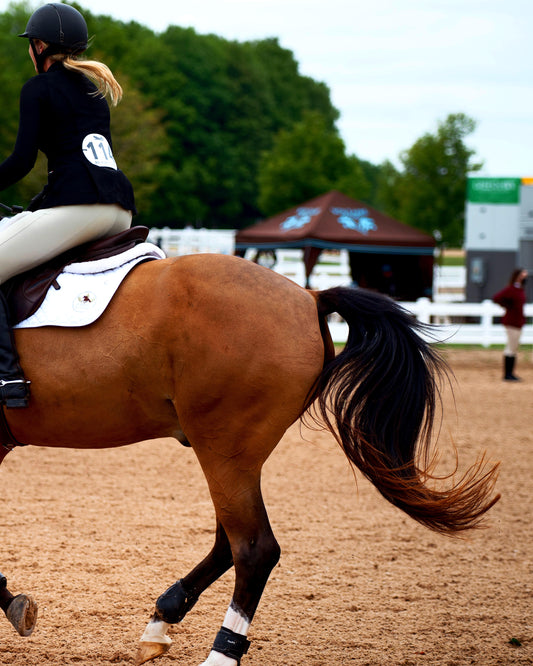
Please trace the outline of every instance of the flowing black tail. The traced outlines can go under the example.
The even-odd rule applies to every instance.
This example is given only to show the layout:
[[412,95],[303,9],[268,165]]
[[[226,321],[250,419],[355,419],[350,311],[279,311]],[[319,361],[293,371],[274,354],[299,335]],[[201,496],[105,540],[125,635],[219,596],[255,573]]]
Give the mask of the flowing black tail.
[[328,314],[335,312],[341,315],[349,325],[349,336],[344,350],[326,363],[312,396],[319,414],[339,442],[349,459],[375,486],[387,500],[421,523],[436,531],[451,534],[477,526],[485,512],[499,499],[499,495],[492,497],[498,464],[487,468],[483,457],[465,473],[461,480],[445,490],[434,489],[426,483],[432,481],[430,455],[431,437],[439,400],[441,381],[447,376],[446,367],[435,350],[420,336],[424,325],[419,324],[413,316],[388,297],[363,290],[338,287],[317,293],[319,315],[322,323]]

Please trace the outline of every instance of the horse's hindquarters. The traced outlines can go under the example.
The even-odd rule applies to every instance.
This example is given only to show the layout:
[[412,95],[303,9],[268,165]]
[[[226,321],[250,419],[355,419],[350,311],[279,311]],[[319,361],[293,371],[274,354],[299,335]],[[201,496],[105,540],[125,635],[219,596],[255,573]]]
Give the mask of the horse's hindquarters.
[[[315,300],[311,295],[294,284],[270,271],[244,261],[226,257],[214,257],[209,263],[192,257],[184,265],[181,282],[183,291],[191,297],[180,319],[185,327],[176,334],[181,340],[176,346],[180,363],[179,374],[176,378],[176,408],[183,428],[189,440],[198,447],[201,438],[210,449],[209,439],[217,437],[217,445],[228,454],[252,433],[269,449],[273,448],[288,426],[301,415],[308,394],[322,368],[324,353]],[[206,273],[206,262],[211,270]]]
[[82,328],[46,328],[17,330],[17,342],[23,367],[32,384],[30,408],[7,414],[14,435],[20,442],[47,446],[92,447],[116,446],[154,437],[177,436],[183,430],[188,440],[221,430],[231,439],[233,430],[250,426],[274,439],[299,416],[307,394],[321,368],[324,353],[314,298],[290,281],[243,260],[217,255],[199,255],[171,260],[151,262],[138,266],[121,286],[107,311],[93,325]]

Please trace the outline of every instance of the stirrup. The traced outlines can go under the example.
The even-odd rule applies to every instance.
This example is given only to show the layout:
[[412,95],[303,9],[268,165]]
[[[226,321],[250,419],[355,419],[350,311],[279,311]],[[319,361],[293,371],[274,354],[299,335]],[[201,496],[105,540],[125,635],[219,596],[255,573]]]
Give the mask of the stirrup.
[[5,405],[6,408],[23,408],[28,406],[29,398],[29,387],[30,381],[24,379],[6,380],[0,379],[0,403]]

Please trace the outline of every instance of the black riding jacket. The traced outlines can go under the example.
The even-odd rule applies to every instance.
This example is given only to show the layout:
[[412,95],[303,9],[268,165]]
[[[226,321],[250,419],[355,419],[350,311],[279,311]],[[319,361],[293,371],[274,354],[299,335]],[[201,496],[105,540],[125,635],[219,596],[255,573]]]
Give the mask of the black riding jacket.
[[14,151],[0,166],[0,191],[22,179],[34,166],[39,148],[48,158],[48,183],[29,207],[33,210],[65,205],[91,204],[95,203],[116,204],[135,213],[133,189],[128,179],[116,166],[113,158],[110,128],[110,114],[107,102],[98,92],[96,87],[85,75],[65,68],[62,63],[56,62],[47,71],[28,80],[22,89],[20,97],[20,117],[18,133]]

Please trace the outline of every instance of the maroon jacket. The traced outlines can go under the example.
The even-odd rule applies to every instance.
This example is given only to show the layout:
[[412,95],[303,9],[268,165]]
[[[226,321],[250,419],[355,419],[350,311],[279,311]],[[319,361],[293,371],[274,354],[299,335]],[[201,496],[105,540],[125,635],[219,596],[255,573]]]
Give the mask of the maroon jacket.
[[505,309],[505,313],[502,319],[502,325],[520,328],[524,327],[525,322],[525,317],[523,311],[523,307],[526,302],[525,292],[523,288],[513,284],[506,287],[494,295],[492,300]]

